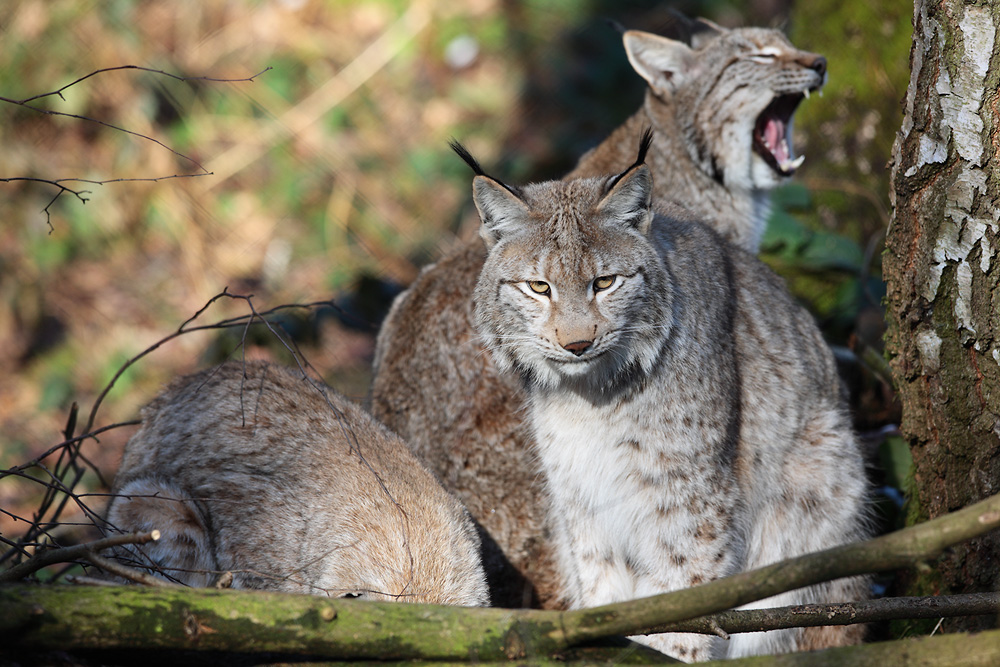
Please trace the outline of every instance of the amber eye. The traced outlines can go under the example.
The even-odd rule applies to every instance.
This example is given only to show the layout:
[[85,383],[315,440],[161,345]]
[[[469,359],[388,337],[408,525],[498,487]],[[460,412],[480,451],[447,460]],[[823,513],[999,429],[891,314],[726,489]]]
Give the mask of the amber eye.
[[601,291],[609,288],[615,283],[615,278],[614,274],[609,276],[601,276],[594,279],[593,284],[595,291]]
[[526,283],[532,291],[536,293],[544,295],[550,293],[550,288],[549,284],[543,281],[530,280]]

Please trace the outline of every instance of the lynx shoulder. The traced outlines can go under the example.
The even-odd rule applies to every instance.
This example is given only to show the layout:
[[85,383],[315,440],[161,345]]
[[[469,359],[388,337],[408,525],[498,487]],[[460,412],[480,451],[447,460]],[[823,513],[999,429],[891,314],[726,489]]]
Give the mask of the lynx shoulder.
[[[457,494],[487,533],[484,556],[494,601],[508,607],[529,604],[559,606],[551,554],[546,541],[541,487],[530,435],[523,426],[524,394],[516,377],[499,374],[475,331],[472,295],[487,252],[477,237],[423,271],[409,289],[398,297],[378,336],[371,402],[372,413],[407,440],[450,490]],[[800,99],[824,80],[824,59],[796,49],[777,31],[751,28],[726,30],[705,22],[694,22],[689,44],[631,30],[623,37],[632,62],[649,83],[644,105],[599,146],[582,158],[571,177],[587,177],[619,172],[634,161],[634,148],[646,126],[655,130],[648,161],[654,176],[654,199],[662,206],[669,202],[678,218],[686,210],[751,249],[756,247],[766,213],[768,188],[787,178],[794,169],[790,138],[791,115]],[[653,76],[657,64],[673,67],[674,86],[664,83],[665,73]],[[736,90],[736,79],[753,81],[753,100]],[[759,144],[762,137],[775,149],[765,152]],[[710,96],[713,104],[702,103],[701,96]]]
[[[548,519],[563,596],[571,607],[589,607],[683,588],[864,537],[864,463],[846,412],[832,355],[808,313],[795,304],[777,278],[755,258],[723,242],[702,225],[654,214],[652,176],[643,160],[645,145],[636,164],[618,175],[509,187],[477,170],[473,192],[488,253],[475,292],[476,323],[499,369],[518,374],[527,388],[528,419],[549,498]],[[661,634],[637,639],[688,661],[787,651],[858,640],[858,629],[827,631],[819,640],[815,629],[739,635],[725,643],[707,636]],[[867,596],[866,580],[855,578],[792,592],[754,604],[764,606],[857,600]]]
[[129,532],[159,529],[162,539],[140,548],[119,549],[118,557],[192,586],[207,586],[224,572],[232,572],[234,587],[339,596],[484,606],[488,600],[476,529],[464,508],[444,490],[398,437],[327,387],[283,367],[261,363],[229,364],[177,380],[143,410],[141,427],[127,444],[107,514],[110,529]]

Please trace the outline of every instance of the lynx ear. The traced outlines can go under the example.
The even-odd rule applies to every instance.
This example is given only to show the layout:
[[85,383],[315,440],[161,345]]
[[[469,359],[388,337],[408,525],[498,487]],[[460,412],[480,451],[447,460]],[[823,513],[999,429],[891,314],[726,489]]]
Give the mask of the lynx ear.
[[633,166],[612,180],[610,189],[598,205],[596,210],[610,223],[631,226],[644,235],[649,231],[653,216],[651,205],[652,193],[652,178],[649,168],[644,164],[640,163]]
[[666,34],[673,38],[682,40],[686,44],[697,50],[701,48],[709,41],[727,31],[727,29],[705,18],[699,18],[693,19],[679,11],[668,7],[667,12],[673,18]]
[[479,230],[488,250],[495,245],[507,227],[524,217],[528,212],[527,206],[518,195],[516,189],[501,182],[487,175],[478,162],[465,147],[455,140],[451,140],[448,145],[477,173],[473,183],[474,201],[483,224]]
[[623,41],[629,61],[638,74],[643,77],[654,91],[662,93],[669,93],[688,75],[695,63],[695,55],[692,49],[684,43],[650,33],[634,30],[629,30],[623,34]]
[[691,21],[689,25],[691,47],[696,50],[700,49],[709,41],[723,34],[727,29],[705,18],[698,18]]
[[480,233],[489,251],[508,229],[525,218],[529,212],[527,205],[507,186],[486,175],[477,175],[473,182],[473,197],[482,221]]

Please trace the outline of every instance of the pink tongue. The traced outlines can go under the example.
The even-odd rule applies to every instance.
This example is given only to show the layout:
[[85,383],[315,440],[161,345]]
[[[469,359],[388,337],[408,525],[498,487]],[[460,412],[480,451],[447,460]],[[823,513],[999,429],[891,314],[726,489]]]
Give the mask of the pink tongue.
[[764,137],[765,141],[778,163],[781,164],[789,159],[789,156],[783,145],[785,130],[784,123],[777,119],[772,118],[767,121],[764,130]]

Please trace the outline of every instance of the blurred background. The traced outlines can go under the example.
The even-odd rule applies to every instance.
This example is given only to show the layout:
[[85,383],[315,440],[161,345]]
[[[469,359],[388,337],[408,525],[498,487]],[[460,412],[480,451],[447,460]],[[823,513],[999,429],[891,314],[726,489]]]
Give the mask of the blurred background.
[[[452,136],[467,145],[488,170],[511,182],[559,177],[640,105],[644,89],[607,20],[658,33],[671,23],[671,9],[726,24],[782,27],[797,46],[829,58],[829,84],[799,108],[795,151],[807,157],[793,184],[779,191],[763,255],[814,313],[844,360],[859,428],[868,433],[898,420],[881,360],[881,249],[888,217],[887,158],[902,117],[900,104],[908,81],[912,5],[901,0],[727,1],[678,2],[495,0],[245,1],[17,0],[0,5],[0,179],[166,179],[63,185],[88,192],[84,202],[48,183],[0,180],[0,471],[23,463],[61,442],[72,403],[80,404],[81,423],[121,364],[173,333],[221,291],[252,296],[258,312],[283,304],[331,301],[334,305],[282,312],[279,323],[328,382],[359,401],[367,391],[375,332],[391,299],[421,268],[475,230],[468,169],[446,146]],[[239,354],[244,331],[207,331],[173,338],[124,372],[101,404],[94,427],[128,421],[172,377]],[[0,478],[0,536],[18,535],[43,489],[24,476]],[[110,480],[132,427],[123,426],[85,443],[80,450]],[[56,90],[99,68],[134,65],[176,75],[240,81],[177,80],[161,74],[135,70],[105,72],[24,107],[14,102]],[[247,355],[290,361],[288,349],[267,331],[247,336]],[[248,314],[248,301],[223,298],[208,307],[196,324]],[[91,469],[79,484],[99,494],[106,484]],[[907,466],[890,458],[884,467],[899,477]],[[44,109],[101,121],[45,114]]]

